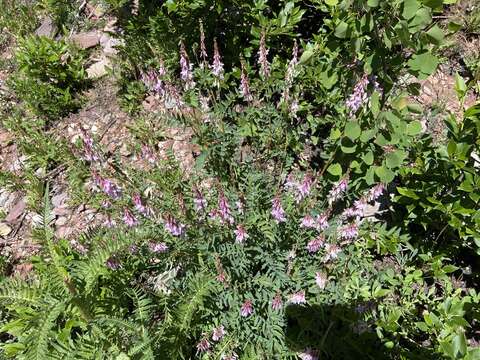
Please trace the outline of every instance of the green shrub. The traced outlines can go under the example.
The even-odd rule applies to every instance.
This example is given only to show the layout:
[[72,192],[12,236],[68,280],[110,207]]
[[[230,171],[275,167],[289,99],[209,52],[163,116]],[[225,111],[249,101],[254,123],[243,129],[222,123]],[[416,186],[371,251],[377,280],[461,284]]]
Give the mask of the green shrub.
[[83,56],[63,41],[52,40],[45,37],[32,36],[20,41],[19,48],[16,54],[18,70],[11,79],[11,85],[20,99],[24,101],[28,108],[38,115],[53,119],[60,117],[78,108],[80,104],[79,92],[87,86],[86,74],[83,67]]

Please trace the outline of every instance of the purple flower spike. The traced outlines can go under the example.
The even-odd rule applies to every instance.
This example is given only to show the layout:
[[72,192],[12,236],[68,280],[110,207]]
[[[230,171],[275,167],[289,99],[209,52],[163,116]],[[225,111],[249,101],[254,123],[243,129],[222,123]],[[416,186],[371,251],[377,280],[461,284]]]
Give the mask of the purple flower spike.
[[139,222],[129,209],[125,208],[124,211],[124,215],[123,219],[125,224],[129,227],[133,227],[137,225],[138,225]]
[[286,221],[285,212],[282,206],[280,198],[277,195],[272,201],[272,207],[271,214],[277,223],[285,222]]
[[273,299],[272,302],[272,309],[276,311],[281,309],[283,305],[283,303],[281,295],[278,292]]
[[325,240],[323,236],[320,236],[315,239],[310,241],[307,245],[306,248],[308,252],[312,254],[317,252],[324,246]]
[[243,244],[245,241],[249,236],[246,231],[243,225],[238,225],[236,230],[234,232],[236,236],[236,243]]
[[241,311],[241,316],[246,317],[250,316],[253,312],[253,304],[251,300],[247,300],[242,304]]
[[185,225],[184,225],[180,223],[175,219],[172,216],[168,215],[164,225],[166,230],[172,234],[174,236],[181,236],[183,233],[185,229]]
[[313,229],[317,227],[317,224],[315,220],[312,216],[308,215],[307,215],[302,219],[300,227]]
[[334,202],[335,202],[340,199],[342,194],[343,194],[347,191],[348,183],[348,178],[346,177],[342,179],[333,187],[328,196],[328,201],[331,206]]
[[168,251],[168,246],[163,242],[150,242],[149,245],[149,250],[155,253],[164,253]]
[[207,338],[204,338],[196,345],[197,349],[197,353],[205,352],[209,352],[210,350],[211,345],[208,340]]
[[289,302],[293,304],[305,304],[306,302],[305,295],[305,291],[301,290],[303,291],[299,291],[291,295],[289,299]]
[[221,325],[219,326],[213,330],[212,339],[214,341],[218,341],[222,339],[225,335],[226,333],[223,325]]

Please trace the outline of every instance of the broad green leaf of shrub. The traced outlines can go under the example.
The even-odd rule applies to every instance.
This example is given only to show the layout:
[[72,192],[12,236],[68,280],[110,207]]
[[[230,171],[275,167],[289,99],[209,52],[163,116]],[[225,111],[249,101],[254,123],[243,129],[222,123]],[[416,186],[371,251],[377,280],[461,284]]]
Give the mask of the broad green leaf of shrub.
[[444,34],[443,32],[438,25],[436,25],[426,32],[426,33],[432,41],[434,44],[439,45],[443,42],[444,38]]
[[351,121],[347,123],[345,127],[345,136],[346,136],[352,140],[354,140],[361,136],[361,129],[358,123],[354,121]]
[[377,166],[379,167],[375,167],[375,174],[379,177],[380,181],[385,183],[389,183],[394,180],[395,174],[395,173],[385,166]]
[[405,0],[403,6],[404,4],[402,15],[404,19],[408,20],[413,18],[416,14],[420,8],[420,3],[416,0]]
[[421,133],[423,128],[421,123],[419,122],[421,121],[413,121],[408,124],[407,123],[406,131],[407,135],[414,136],[415,136]]
[[331,165],[330,165],[327,170],[331,175],[340,177],[342,174],[342,168],[340,164],[336,163]]
[[430,53],[423,53],[421,54],[417,54],[412,57],[408,62],[410,69],[415,72],[419,72],[427,76],[432,74],[436,69],[439,63],[438,58]]
[[345,38],[347,35],[348,28],[348,24],[346,22],[342,21],[337,25],[337,26],[335,29],[335,36],[339,38]]

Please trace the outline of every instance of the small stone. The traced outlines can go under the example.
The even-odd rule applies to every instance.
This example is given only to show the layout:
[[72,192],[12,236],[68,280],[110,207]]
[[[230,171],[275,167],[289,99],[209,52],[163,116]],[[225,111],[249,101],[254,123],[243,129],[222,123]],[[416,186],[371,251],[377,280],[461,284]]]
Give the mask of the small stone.
[[71,212],[69,208],[67,207],[58,207],[53,209],[52,214],[56,216],[63,216],[67,215]]
[[67,225],[68,220],[67,218],[62,216],[63,217],[60,217],[56,220],[55,225],[56,227],[60,227],[65,225],[66,223]]
[[45,36],[53,39],[55,36],[57,32],[57,28],[53,21],[50,17],[44,17],[40,26],[34,33],[38,36]]
[[71,233],[71,231],[68,226],[64,226],[59,228],[55,231],[55,236],[58,238],[64,238],[68,237]]
[[66,201],[68,197],[68,195],[64,192],[62,192],[52,197],[51,201],[54,208],[62,207],[63,205]]
[[0,223],[0,237],[5,237],[9,235],[11,233],[12,229],[10,226],[4,223]]
[[87,70],[88,77],[92,79],[97,78],[99,78],[107,74],[108,70],[110,66],[110,61],[106,58],[102,58],[102,59],[91,65]]
[[87,49],[95,46],[99,44],[100,42],[100,35],[95,31],[90,31],[92,32],[79,33],[72,36],[70,40],[77,46],[82,49]]
[[10,223],[14,222],[16,220],[22,215],[26,208],[26,204],[23,198],[16,203],[10,211],[5,220]]

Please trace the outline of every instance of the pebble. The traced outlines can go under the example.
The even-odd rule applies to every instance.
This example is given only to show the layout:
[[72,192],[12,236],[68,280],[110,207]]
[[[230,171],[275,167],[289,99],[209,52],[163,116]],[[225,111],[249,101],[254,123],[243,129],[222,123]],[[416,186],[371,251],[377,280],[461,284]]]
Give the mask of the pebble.
[[57,227],[61,227],[67,224],[68,220],[67,218],[62,216],[63,217],[60,217],[56,220],[55,225]]

